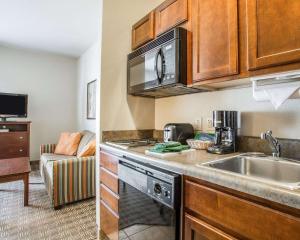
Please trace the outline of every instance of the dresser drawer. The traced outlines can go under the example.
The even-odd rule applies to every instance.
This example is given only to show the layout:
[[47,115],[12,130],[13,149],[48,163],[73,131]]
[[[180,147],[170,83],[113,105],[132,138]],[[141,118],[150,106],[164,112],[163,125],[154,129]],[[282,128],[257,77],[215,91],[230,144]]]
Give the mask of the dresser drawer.
[[255,203],[205,186],[188,180],[185,180],[185,208],[190,210],[196,213],[218,226],[220,226],[224,229],[231,232],[235,232],[237,236],[242,236],[247,239],[258,239],[262,240],[283,239],[298,239],[300,235],[300,219],[284,213]]
[[104,168],[110,171],[115,174],[118,174],[118,158],[110,154],[109,154],[102,152],[100,154],[100,165]]
[[1,145],[0,150],[0,159],[3,158],[23,157],[29,156],[28,155],[28,150],[27,146],[23,146],[21,145],[19,146],[5,146],[4,149]]
[[114,174],[107,170],[102,167],[100,169],[100,179],[101,183],[105,185],[107,187],[112,191],[117,194],[118,194],[118,188],[119,190],[118,181],[118,177]]
[[0,133],[1,139],[0,137],[0,141],[1,145],[5,145],[20,144],[28,144],[28,133],[26,132],[9,132],[7,133]]
[[10,132],[8,133],[0,133],[0,159],[4,158],[25,157],[29,155],[29,141],[28,134],[23,132]]
[[101,184],[100,187],[100,192],[101,200],[104,202],[117,214],[119,213],[119,205],[118,207],[119,201],[119,197],[115,194],[108,188],[105,185]]
[[118,240],[119,238],[119,217],[101,200],[100,203],[100,210],[101,214],[100,221],[100,227],[102,232],[105,233],[110,240]]

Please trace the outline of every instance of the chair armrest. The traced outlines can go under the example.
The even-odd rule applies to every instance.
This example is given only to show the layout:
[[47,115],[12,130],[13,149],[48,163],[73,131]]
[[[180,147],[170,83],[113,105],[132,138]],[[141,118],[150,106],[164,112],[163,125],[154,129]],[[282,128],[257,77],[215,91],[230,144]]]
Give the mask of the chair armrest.
[[59,160],[53,162],[53,181],[54,189],[53,193],[54,207],[56,207],[68,203],[95,196],[95,155],[90,157],[82,157],[78,158],[76,157],[67,159]]
[[40,147],[40,155],[42,155],[44,153],[54,153],[56,146],[56,144],[42,144]]

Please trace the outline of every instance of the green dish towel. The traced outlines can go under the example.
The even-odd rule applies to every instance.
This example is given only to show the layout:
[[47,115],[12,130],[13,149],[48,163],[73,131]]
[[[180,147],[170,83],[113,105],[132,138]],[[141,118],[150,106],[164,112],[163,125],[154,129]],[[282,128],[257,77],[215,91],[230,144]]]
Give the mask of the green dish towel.
[[154,147],[149,150],[151,152],[160,153],[177,152],[181,152],[181,151],[190,149],[191,148],[187,145],[182,145],[181,143],[177,142],[168,142],[164,143],[159,143],[154,146]]

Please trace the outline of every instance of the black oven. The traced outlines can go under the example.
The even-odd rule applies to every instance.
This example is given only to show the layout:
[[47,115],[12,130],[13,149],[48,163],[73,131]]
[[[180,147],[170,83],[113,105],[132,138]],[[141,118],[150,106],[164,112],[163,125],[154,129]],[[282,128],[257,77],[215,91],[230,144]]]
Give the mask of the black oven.
[[155,240],[180,240],[180,220],[181,198],[181,176],[177,174],[148,165],[142,164],[130,159],[121,159],[119,162],[119,193],[120,197],[119,202],[119,222],[120,238],[140,240],[148,239]]
[[128,55],[127,74],[127,79],[128,93],[134,95],[153,97],[160,97],[184,94],[194,92],[198,92],[201,90],[195,88],[187,87],[187,30],[182,28],[176,28],[172,30],[154,40]]

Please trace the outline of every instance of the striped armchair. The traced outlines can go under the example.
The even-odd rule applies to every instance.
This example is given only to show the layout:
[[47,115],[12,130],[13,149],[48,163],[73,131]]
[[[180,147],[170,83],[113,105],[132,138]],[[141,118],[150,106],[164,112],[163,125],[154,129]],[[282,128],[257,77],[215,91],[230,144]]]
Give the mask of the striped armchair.
[[[53,206],[57,209],[66,204],[93,197],[95,196],[95,156],[87,157],[82,157],[59,155],[54,154],[56,144],[44,144],[46,145],[41,145],[40,150],[41,157],[40,162],[40,171]],[[78,150],[78,152],[90,141],[96,136],[92,132],[84,131]]]

